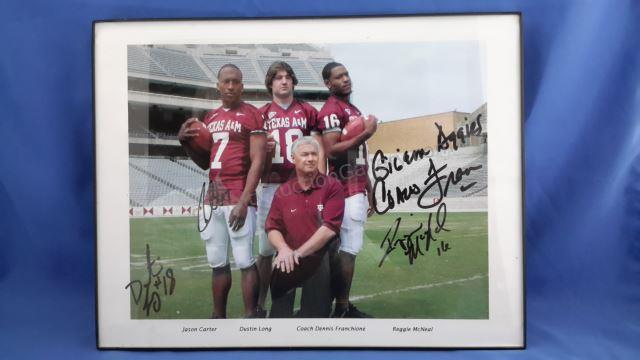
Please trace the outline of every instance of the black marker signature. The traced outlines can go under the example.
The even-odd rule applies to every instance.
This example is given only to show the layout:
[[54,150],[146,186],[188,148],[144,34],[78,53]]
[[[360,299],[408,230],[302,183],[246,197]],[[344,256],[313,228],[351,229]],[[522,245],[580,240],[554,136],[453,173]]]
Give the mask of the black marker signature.
[[464,127],[460,126],[457,131],[453,131],[447,135],[443,132],[443,127],[437,123],[434,123],[438,130],[437,142],[438,144],[438,153],[442,150],[447,150],[451,144],[454,150],[458,150],[458,145],[457,141],[460,140],[465,145],[465,140],[473,135],[476,136],[480,136],[482,133],[482,126],[480,121],[483,114],[478,114],[475,121],[474,120],[471,124],[467,123]]
[[[203,183],[199,197],[197,215],[200,220],[200,211],[204,211],[203,212],[204,226],[202,228],[199,220],[197,224],[199,232],[203,232],[207,227],[213,216],[213,210],[215,210],[219,204],[224,204],[226,199],[227,203],[231,203],[230,196],[230,190],[218,187],[218,183],[211,181],[207,190],[206,183]],[[204,209],[204,205],[209,205],[212,211],[210,211],[208,216]]]
[[447,212],[446,207],[446,203],[442,202],[435,214],[435,228],[432,228],[433,213],[428,213],[427,221],[419,223],[418,227],[408,233],[402,234],[398,234],[402,219],[401,217],[396,218],[393,226],[389,229],[380,245],[380,248],[386,248],[385,252],[379,263],[380,268],[383,264],[385,259],[395,250],[400,247],[408,258],[409,263],[411,266],[416,258],[434,249],[439,257],[451,249],[451,245],[447,242],[438,239],[433,235],[445,231],[451,231],[445,227]]
[[[156,260],[159,260],[159,257],[151,261],[150,248],[146,243],[146,260],[147,278],[145,284],[140,280],[133,280],[126,285],[125,289],[131,289],[131,293],[135,304],[139,305],[142,299],[142,310],[146,312],[148,318],[151,309],[156,313],[161,310],[162,301],[161,300],[161,295],[170,296],[175,292],[176,280],[172,269],[168,267],[165,271],[161,264],[156,264]],[[141,298],[144,292],[144,299]]]
[[[373,186],[374,200],[374,209],[377,214],[384,214],[398,205],[408,201],[414,196],[418,194],[417,205],[423,209],[428,209],[440,204],[445,196],[447,196],[450,185],[457,185],[467,176],[471,174],[471,172],[482,168],[482,165],[471,166],[466,168],[458,168],[447,175],[440,175],[448,167],[447,163],[437,168],[432,158],[429,158],[429,168],[427,174],[427,178],[422,183],[425,187],[421,189],[420,185],[413,183],[406,187],[400,187],[396,186],[394,190],[388,189],[385,180],[392,174],[400,172],[405,168],[402,164],[398,164],[395,158],[392,164],[382,150],[378,150],[374,155],[372,163],[374,182]],[[460,192],[466,191],[474,186],[477,182],[474,181],[467,184],[460,184]],[[435,196],[428,196],[433,189],[438,194]],[[442,184],[443,179],[446,179],[446,184]],[[426,200],[431,198],[431,202]],[[379,195],[380,202],[377,195]]]

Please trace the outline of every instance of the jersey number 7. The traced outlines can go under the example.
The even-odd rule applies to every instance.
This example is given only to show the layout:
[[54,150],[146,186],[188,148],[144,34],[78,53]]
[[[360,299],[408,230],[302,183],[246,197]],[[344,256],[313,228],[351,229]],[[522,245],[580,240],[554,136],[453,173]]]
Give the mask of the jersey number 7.
[[211,163],[211,169],[221,169],[222,165],[220,160],[223,152],[227,145],[229,140],[229,132],[220,132],[218,133],[213,133],[212,135],[214,144],[219,141],[221,142],[217,149],[216,153],[212,162]]

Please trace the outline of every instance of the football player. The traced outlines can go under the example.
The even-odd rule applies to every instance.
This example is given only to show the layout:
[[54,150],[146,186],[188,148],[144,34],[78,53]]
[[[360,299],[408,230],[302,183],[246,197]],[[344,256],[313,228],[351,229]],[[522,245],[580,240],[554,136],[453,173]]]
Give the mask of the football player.
[[368,166],[366,140],[374,134],[377,128],[377,118],[371,114],[364,120],[364,131],[349,140],[340,141],[342,130],[352,117],[363,116],[358,108],[350,102],[352,87],[350,76],[344,65],[336,62],[329,62],[322,70],[323,79],[331,94],[318,115],[318,126],[323,134],[324,149],[328,160],[330,174],[341,181],[346,199],[344,215],[340,231],[340,248],[336,255],[332,257],[331,269],[332,273],[332,285],[336,302],[332,317],[371,317],[359,310],[349,302],[349,294],[354,273],[356,256],[363,246],[364,226],[366,218],[371,215],[373,209],[370,180],[367,174]]
[[263,168],[265,156],[266,138],[261,115],[255,107],[240,100],[243,90],[242,74],[239,68],[231,63],[221,67],[217,75],[217,85],[222,103],[220,107],[207,113],[203,121],[211,133],[213,143],[209,156],[203,156],[191,150],[188,145],[190,138],[197,136],[197,130],[190,129],[189,125],[198,119],[191,118],[183,124],[178,135],[179,140],[193,161],[203,169],[209,170],[209,186],[204,206],[198,217],[200,235],[205,244],[208,262],[212,270],[212,286],[213,308],[212,318],[226,318],[226,304],[232,280],[227,248],[231,244],[235,264],[241,271],[241,283],[245,317],[255,317],[257,310],[258,278],[253,251],[253,238],[255,230],[256,204],[256,197],[255,193]]
[[[321,144],[321,137],[317,127],[317,110],[309,104],[294,98],[294,89],[298,82],[295,73],[290,65],[282,61],[275,61],[269,68],[265,77],[265,85],[273,100],[259,109],[264,119],[264,128],[267,132],[267,156],[265,168],[262,177],[262,187],[259,193],[258,204],[257,229],[259,244],[258,269],[260,280],[259,308],[263,309],[270,282],[270,278],[272,270],[272,262],[275,250],[268,240],[264,227],[276,189],[290,178],[294,172],[292,146],[296,140],[311,135]],[[318,160],[320,174],[326,173],[326,161],[321,147]]]

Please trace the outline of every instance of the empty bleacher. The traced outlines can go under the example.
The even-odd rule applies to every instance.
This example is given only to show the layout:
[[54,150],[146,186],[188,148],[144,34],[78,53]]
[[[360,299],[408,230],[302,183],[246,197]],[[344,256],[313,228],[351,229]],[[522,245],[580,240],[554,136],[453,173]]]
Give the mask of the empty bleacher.
[[130,125],[129,132],[129,136],[131,137],[152,139],[157,138],[157,135],[155,134],[146,127],[140,124],[135,124],[135,123]]
[[197,202],[203,183],[207,181],[207,173],[198,168],[187,164],[187,160],[171,160],[167,158],[137,157],[130,157],[129,161],[130,179],[130,205],[135,206],[162,206],[193,205]]
[[304,61],[294,59],[282,58],[261,58],[263,59],[258,59],[258,63],[265,74],[270,66],[275,61],[284,61],[290,65],[293,69],[300,85],[316,85],[314,86],[322,85],[318,78],[316,78],[306,65]]
[[167,76],[170,75],[166,72],[148,56],[146,51],[139,47],[135,46],[128,46],[127,58],[128,60],[128,70],[131,71],[143,73],[147,73],[155,75]]
[[163,67],[169,71],[172,75],[176,77],[194,80],[206,81],[210,82],[211,80],[204,72],[197,63],[192,55],[178,51],[158,48],[150,48],[149,53],[152,59],[156,61]]
[[330,59],[326,59],[328,60],[309,60],[308,62],[309,64],[316,73],[321,80],[322,78],[322,70],[326,64],[332,61],[334,61]]
[[[317,58],[306,58],[311,53],[319,51],[311,45],[303,44],[268,45],[232,45],[236,48],[243,49],[237,54],[228,54],[220,53],[222,48],[214,46],[206,50],[210,53],[203,52],[192,46],[155,47],[147,46],[128,46],[128,69],[132,72],[145,73],[164,76],[179,79],[215,82],[215,76],[222,65],[229,63],[236,65],[243,73],[244,84],[257,85],[262,85],[266,72],[273,61],[284,61],[290,64],[296,73],[300,85],[307,86],[314,86],[324,88],[321,73],[322,67],[332,59]],[[294,54],[291,56],[282,56],[285,51]]]
[[261,73],[259,76],[254,65],[250,59],[238,56],[226,56],[220,55],[218,56],[204,56],[200,57],[203,63],[207,66],[214,76],[216,76],[220,68],[227,63],[231,63],[237,66],[243,72],[243,82],[246,84],[263,84],[263,77]]

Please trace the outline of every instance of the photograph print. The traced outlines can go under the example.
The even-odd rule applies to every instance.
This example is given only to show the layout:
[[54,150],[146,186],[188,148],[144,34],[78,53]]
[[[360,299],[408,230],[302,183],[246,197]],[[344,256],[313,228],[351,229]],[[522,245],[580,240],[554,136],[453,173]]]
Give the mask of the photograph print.
[[[487,113],[481,45],[477,42],[450,43],[300,44],[129,45],[128,52],[131,280],[131,318],[180,319],[242,317],[327,317],[477,319],[488,318],[487,187]],[[318,154],[314,161],[318,175],[334,178],[340,182],[339,217],[329,213],[330,199],[319,199],[302,217],[290,215],[300,203],[272,212],[271,224],[265,228],[277,188],[298,186],[288,180],[302,171],[295,166],[295,141],[307,141]],[[329,233],[293,262],[279,254],[296,250],[320,230]],[[293,299],[289,311],[273,313],[273,286]],[[160,296],[145,298],[143,279],[151,272],[163,286],[151,289]],[[281,203],[299,202],[294,189],[281,192]],[[300,301],[325,297],[325,304],[315,304],[308,311]],[[233,208],[245,214],[243,223],[234,230]],[[360,123],[357,136],[347,140],[352,121]],[[278,267],[280,258],[290,261],[284,269]],[[293,229],[308,219],[308,229]],[[325,272],[323,280],[312,276],[317,272]],[[270,282],[285,275],[284,284]],[[268,230],[281,233],[270,240]],[[263,154],[251,153],[259,145]],[[320,282],[306,286],[307,279]]]
[[524,343],[520,56],[519,15],[485,15],[346,18],[283,20],[105,22],[96,24],[96,125],[98,316],[99,348],[242,347],[522,347]]

